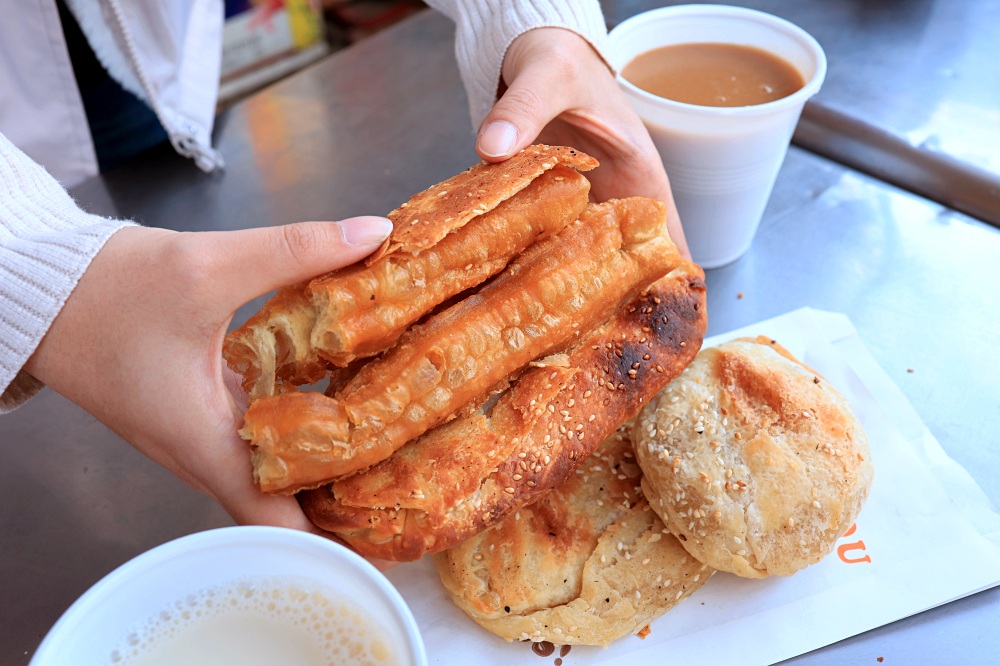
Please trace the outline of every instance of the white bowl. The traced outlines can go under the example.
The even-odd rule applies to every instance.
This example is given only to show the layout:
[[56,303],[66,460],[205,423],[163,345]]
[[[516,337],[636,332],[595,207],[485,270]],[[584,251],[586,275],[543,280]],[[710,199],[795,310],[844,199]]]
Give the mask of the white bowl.
[[230,527],[198,533],[171,541],[134,558],[100,580],[68,609],[48,633],[31,660],[31,666],[106,664],[128,644],[129,636],[137,637],[166,612],[175,617],[184,604],[193,609],[206,590],[225,590],[284,581],[303,591],[315,592],[338,607],[345,606],[368,618],[395,653],[395,662],[403,666],[426,666],[424,647],[415,620],[399,593],[377,569],[352,551],[326,539],[300,531],[271,527]]

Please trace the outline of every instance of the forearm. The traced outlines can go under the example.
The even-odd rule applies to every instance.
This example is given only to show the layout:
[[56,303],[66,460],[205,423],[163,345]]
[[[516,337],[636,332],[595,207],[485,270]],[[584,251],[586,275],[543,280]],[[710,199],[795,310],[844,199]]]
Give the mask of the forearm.
[[0,413],[13,409],[39,390],[42,385],[21,370],[37,347],[92,259],[114,232],[131,223],[87,214],[78,207],[60,185],[42,168],[0,135]]
[[496,101],[503,60],[509,46],[518,36],[532,29],[543,27],[562,27],[578,33],[603,55],[606,38],[606,26],[597,0],[428,0],[428,4],[450,17],[457,24],[456,45],[456,56],[468,97],[473,126],[478,127]]

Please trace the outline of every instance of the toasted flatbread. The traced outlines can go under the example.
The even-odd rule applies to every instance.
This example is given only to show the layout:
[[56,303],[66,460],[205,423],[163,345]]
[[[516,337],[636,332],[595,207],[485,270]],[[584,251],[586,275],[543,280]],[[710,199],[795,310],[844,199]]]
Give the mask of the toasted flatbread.
[[433,556],[441,580],[453,601],[480,625],[508,640],[550,641],[555,644],[607,645],[624,636],[642,631],[649,623],[685,599],[709,579],[713,571],[687,553],[647,504],[640,489],[641,473],[625,427],[610,437],[564,482],[536,502],[521,508],[502,522],[459,545]]

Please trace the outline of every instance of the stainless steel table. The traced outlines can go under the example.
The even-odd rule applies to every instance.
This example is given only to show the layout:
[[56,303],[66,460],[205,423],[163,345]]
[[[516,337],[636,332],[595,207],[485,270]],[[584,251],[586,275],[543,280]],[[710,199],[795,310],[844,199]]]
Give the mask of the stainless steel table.
[[[754,245],[745,259],[708,274],[710,333],[721,332],[806,305],[848,313],[879,363],[898,384],[947,452],[970,471],[996,506],[1000,506],[1000,412],[996,378],[1000,376],[1000,357],[995,352],[1000,304],[1000,230],[801,149],[791,149]],[[232,109],[220,120],[217,142],[229,165],[225,174],[207,177],[167,150],[154,152],[121,169],[86,183],[72,192],[82,205],[98,213],[132,217],[146,224],[181,230],[229,229],[388,211],[415,192],[475,162],[464,97],[451,53],[452,26],[443,17],[427,12],[343,52]],[[220,509],[141,456],[82,411],[48,390],[14,413],[0,419],[0,438],[7,461],[0,471],[0,664],[25,664],[42,636],[68,605],[98,579],[134,555],[177,536],[231,523]],[[1000,650],[1000,590],[994,589],[794,659],[809,664],[873,663],[881,655],[887,663],[985,663]],[[239,323],[260,306],[255,301],[236,314]]]

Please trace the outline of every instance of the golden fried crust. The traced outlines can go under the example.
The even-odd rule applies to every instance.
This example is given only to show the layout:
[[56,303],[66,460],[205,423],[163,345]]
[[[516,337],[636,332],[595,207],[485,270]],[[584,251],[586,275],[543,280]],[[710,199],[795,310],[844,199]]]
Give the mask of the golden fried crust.
[[[489,176],[505,186],[504,199],[486,203],[467,204],[468,212],[477,211],[461,229],[456,229],[430,248],[397,252],[365,266],[360,264],[317,278],[307,284],[283,288],[241,327],[228,335],[222,352],[231,368],[243,377],[243,387],[252,399],[285,392],[287,386],[312,383],[322,378],[330,364],[345,366],[357,358],[375,355],[392,345],[409,325],[449,298],[478,285],[499,272],[529,245],[561,230],[579,217],[588,203],[589,181],[572,169],[551,163],[548,170],[527,171],[521,166],[482,165],[476,170],[480,177]],[[591,159],[577,152],[570,163],[588,168]],[[398,224],[393,237],[402,231]]]
[[790,574],[823,558],[855,520],[868,494],[873,475],[867,439],[848,402],[821,377],[768,338],[736,340],[702,352],[688,369],[643,410],[632,435],[644,474],[643,486],[651,505],[691,554],[713,567],[747,577]]
[[690,362],[699,349],[705,330],[703,274],[698,266],[682,260],[681,265],[569,349],[553,364],[529,369],[487,409],[453,420],[405,446],[384,462],[364,472],[298,496],[305,512],[318,527],[335,532],[366,556],[409,561],[456,544],[494,524],[565,480],[582,460]]
[[433,246],[450,233],[466,224],[472,218],[494,208],[501,202],[508,199],[546,171],[560,164],[582,171],[589,171],[599,165],[595,159],[570,147],[540,145],[531,145],[507,160],[494,164],[483,162],[416,195],[388,216],[394,225],[394,231],[382,249],[366,261],[370,264],[388,254],[403,251],[416,254]]
[[310,338],[316,319],[316,313],[304,291],[304,285],[299,284],[279,289],[271,299],[241,327],[226,337],[223,346],[223,355],[232,370],[243,377],[242,385],[251,400],[261,396],[284,392],[286,386],[312,383],[324,378],[328,364],[311,345]]
[[391,346],[410,324],[453,295],[480,284],[506,267],[510,260],[531,244],[563,229],[582,214],[588,202],[589,183],[583,176],[565,167],[557,166],[538,177],[515,196],[469,222],[460,232],[452,233],[418,254],[400,251],[370,265],[312,281],[306,289],[318,314],[310,343],[322,356],[338,366],[344,366],[355,358],[377,354]]
[[[650,282],[679,264],[679,254],[665,231],[665,205],[651,199],[631,198],[588,207],[581,219],[560,233],[530,246],[506,271],[476,293],[408,331],[388,354],[365,365],[335,398],[288,394],[261,398],[249,407],[241,433],[256,450],[257,474],[262,491],[287,493],[309,488],[382,461],[400,447],[456,413],[499,382],[534,359],[564,348],[580,333],[604,321]],[[279,413],[296,414],[319,399],[334,402],[327,410],[310,410],[312,415],[341,419],[338,423],[320,424],[300,419],[300,429],[277,427],[272,419],[279,417],[283,426],[292,422]],[[329,433],[346,434],[346,438],[330,442]],[[284,460],[267,461],[272,455]]]
[[536,502],[522,508],[497,525],[434,557],[441,581],[455,603],[480,625],[509,640],[550,641],[557,644],[593,644],[606,646],[618,638],[636,632],[688,596],[710,577],[712,570],[690,557],[650,509],[640,490],[641,473],[628,440],[620,430],[605,441],[569,478]]

